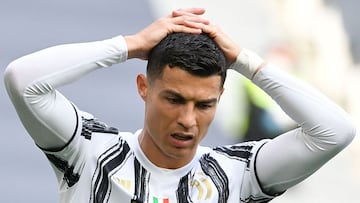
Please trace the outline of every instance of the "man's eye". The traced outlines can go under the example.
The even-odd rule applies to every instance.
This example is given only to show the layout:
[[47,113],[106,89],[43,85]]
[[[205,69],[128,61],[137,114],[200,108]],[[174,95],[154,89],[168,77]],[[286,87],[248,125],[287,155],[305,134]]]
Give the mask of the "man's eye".
[[210,104],[199,104],[197,105],[199,109],[203,109],[204,110],[212,108],[212,105]]
[[167,99],[169,103],[174,104],[180,104],[181,102],[181,100],[177,98],[168,97]]

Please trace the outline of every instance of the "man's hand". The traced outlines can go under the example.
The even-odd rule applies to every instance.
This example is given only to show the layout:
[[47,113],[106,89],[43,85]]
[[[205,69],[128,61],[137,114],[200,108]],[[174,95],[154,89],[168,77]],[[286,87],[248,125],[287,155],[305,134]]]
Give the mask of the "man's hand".
[[182,9],[174,11],[169,16],[159,19],[141,31],[135,34],[136,35],[125,36],[128,48],[128,59],[132,58],[147,59],[149,51],[161,41],[165,37],[169,34],[175,32],[183,32],[187,33],[200,34],[204,26],[209,24],[209,21],[200,16],[205,13],[205,10],[201,8],[190,8],[188,9]]
[[[201,29],[201,32],[206,33],[215,41],[222,50],[224,52],[225,58],[226,56],[228,66],[230,66],[235,61],[241,50],[240,46],[236,43],[225,33],[223,31],[221,28],[209,22],[205,23],[203,22],[199,22],[195,20],[191,20],[193,21],[185,21],[184,24],[187,28],[191,28],[195,29],[192,31],[197,31],[197,29]],[[182,13],[180,9],[179,14],[185,14],[186,16],[186,12]]]
[[210,37],[214,39],[214,40],[223,52],[227,60],[227,65],[229,66],[234,62],[236,61],[237,57],[240,53],[241,49],[239,45],[233,41],[232,40],[229,36],[220,29],[220,27],[210,24],[198,25],[201,26],[202,32],[207,33]]

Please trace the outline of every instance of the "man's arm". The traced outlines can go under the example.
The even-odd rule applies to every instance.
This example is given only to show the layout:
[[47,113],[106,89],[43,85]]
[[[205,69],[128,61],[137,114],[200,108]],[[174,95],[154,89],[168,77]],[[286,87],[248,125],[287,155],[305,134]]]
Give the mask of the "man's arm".
[[355,127],[346,113],[338,106],[327,98],[311,87],[299,80],[270,66],[266,66],[257,73],[253,79],[253,82],[260,87],[276,101],[285,112],[291,118],[298,124],[299,128],[283,134],[265,144],[259,152],[257,159],[257,173],[264,190],[273,194],[284,191],[290,187],[300,182],[312,174],[347,146],[352,140],[356,133]]
[[36,52],[20,58],[12,62],[7,68],[5,72],[5,84],[9,95],[23,124],[38,146],[48,149],[61,147],[69,141],[74,132],[78,122],[76,113],[73,105],[60,93],[55,89],[61,86],[73,82],[86,74],[102,67],[106,67],[119,62],[125,61],[127,57],[127,52],[125,40],[121,37],[117,37],[112,39],[102,41],[62,45],[49,48]]
[[344,111],[331,101],[311,87],[288,74],[279,71],[264,63],[263,59],[253,52],[245,49],[241,49],[237,44],[233,42],[216,26],[210,24],[202,26],[203,31],[210,34],[223,50],[232,68],[254,82],[258,86],[262,89],[276,101],[285,112],[291,118],[298,124],[299,128],[281,135],[270,141],[263,146],[258,153],[256,160],[256,170],[259,181],[264,191],[270,194],[275,194],[280,193],[303,180],[312,174],[349,144],[356,134],[354,125],[350,120],[348,115]]
[[[7,68],[5,72],[5,84],[9,95],[23,124],[38,146],[47,149],[52,149],[64,146],[71,138],[78,125],[79,125],[76,111],[73,105],[59,92],[56,89],[61,86],[72,82],[95,70],[117,63],[125,61],[128,58],[135,58],[146,59],[148,53],[163,37],[172,32],[178,32],[201,33],[198,24],[209,23],[200,16],[206,11],[203,9],[194,8],[190,9],[180,10],[175,11],[170,15],[156,21],[145,29],[134,35],[124,37],[120,36],[115,38],[102,41],[61,45],[39,51],[20,58],[12,62]],[[188,22],[192,22],[196,24],[189,25]]]

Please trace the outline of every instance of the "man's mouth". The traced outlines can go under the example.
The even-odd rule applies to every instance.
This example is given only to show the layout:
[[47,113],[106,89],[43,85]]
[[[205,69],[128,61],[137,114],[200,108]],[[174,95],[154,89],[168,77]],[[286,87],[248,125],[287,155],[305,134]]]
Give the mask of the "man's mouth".
[[172,137],[178,140],[185,141],[193,139],[193,136],[188,134],[176,133],[174,133],[170,135],[172,136]]

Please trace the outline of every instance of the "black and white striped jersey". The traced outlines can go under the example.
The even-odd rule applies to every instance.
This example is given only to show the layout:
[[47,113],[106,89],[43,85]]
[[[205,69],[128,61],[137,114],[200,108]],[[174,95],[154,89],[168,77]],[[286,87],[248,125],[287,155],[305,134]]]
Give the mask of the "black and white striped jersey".
[[249,142],[233,145],[211,148],[199,146],[195,157],[190,163],[179,169],[171,170],[157,167],[148,160],[141,150],[137,140],[140,130],[135,133],[124,133],[97,120],[90,115],[77,110],[78,114],[78,127],[71,140],[64,148],[54,151],[43,150],[55,170],[60,186],[60,202],[141,202],[160,203],[213,202],[266,202],[273,198],[263,193],[257,179],[255,169],[255,159],[258,149],[266,142]]

